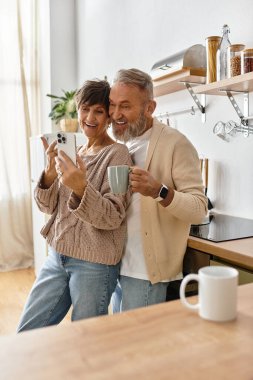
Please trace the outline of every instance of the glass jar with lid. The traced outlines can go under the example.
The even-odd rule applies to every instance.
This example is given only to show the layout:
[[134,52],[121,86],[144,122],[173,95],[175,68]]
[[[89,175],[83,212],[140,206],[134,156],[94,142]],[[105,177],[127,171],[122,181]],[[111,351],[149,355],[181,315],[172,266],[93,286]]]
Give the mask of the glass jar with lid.
[[231,44],[229,38],[230,29],[229,28],[227,24],[224,24],[222,28],[222,36],[217,52],[217,63],[216,61],[217,69],[217,79],[218,81],[224,79],[228,77],[227,72],[227,49]]
[[236,76],[241,74],[241,53],[242,51],[245,47],[245,45],[241,44],[232,44],[234,45],[230,45],[227,49],[227,68],[228,78]]
[[244,74],[253,71],[253,49],[244,49],[241,54],[241,73]]

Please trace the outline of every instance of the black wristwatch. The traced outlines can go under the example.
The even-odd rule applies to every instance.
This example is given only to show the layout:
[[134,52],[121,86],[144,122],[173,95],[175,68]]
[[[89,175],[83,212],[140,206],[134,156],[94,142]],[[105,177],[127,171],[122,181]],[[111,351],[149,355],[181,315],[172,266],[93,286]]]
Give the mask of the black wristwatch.
[[167,197],[169,191],[168,187],[163,184],[162,183],[161,189],[160,187],[159,193],[157,198],[154,199],[158,202],[159,202],[163,200]]

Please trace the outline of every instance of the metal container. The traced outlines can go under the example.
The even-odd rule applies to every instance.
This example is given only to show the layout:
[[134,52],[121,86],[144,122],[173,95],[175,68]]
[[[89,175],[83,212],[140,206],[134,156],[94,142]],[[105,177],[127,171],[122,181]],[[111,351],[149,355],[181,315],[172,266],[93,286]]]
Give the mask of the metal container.
[[199,75],[205,76],[206,72],[206,53],[205,48],[202,44],[197,44],[192,46],[177,53],[170,55],[170,56],[159,61],[154,64],[151,69],[151,75],[152,79],[158,79],[163,77],[178,70],[183,69],[195,69],[197,74],[199,69]]

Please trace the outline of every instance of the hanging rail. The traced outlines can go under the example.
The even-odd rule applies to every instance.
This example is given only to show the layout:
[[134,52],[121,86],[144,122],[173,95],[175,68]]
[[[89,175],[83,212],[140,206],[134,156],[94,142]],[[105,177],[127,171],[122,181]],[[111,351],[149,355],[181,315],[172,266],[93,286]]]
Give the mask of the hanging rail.
[[168,117],[175,116],[182,114],[189,113],[192,115],[195,115],[196,112],[200,110],[196,107],[192,106],[185,109],[178,110],[173,112],[166,111],[166,112],[156,114],[155,117],[160,118],[164,118]]

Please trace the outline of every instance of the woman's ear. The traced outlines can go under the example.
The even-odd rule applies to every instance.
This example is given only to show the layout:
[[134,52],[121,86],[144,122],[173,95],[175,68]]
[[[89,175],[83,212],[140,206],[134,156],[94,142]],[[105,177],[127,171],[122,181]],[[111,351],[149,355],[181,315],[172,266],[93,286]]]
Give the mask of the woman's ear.
[[107,120],[106,125],[107,123],[107,129],[110,125],[112,121],[111,118],[111,117],[108,117]]

